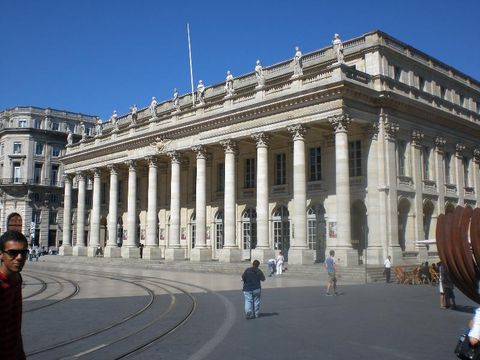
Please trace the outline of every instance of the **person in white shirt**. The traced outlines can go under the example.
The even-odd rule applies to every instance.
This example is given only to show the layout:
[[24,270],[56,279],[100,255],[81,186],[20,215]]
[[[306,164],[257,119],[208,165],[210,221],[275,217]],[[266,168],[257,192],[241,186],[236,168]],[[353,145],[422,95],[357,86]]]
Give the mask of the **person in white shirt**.
[[388,283],[390,282],[391,272],[391,267],[392,265],[391,260],[391,256],[388,256],[386,260],[384,262],[384,273],[386,277],[386,283]]
[[276,264],[276,275],[281,275],[283,271],[283,267],[284,259],[283,253],[281,250],[278,256],[277,255]]

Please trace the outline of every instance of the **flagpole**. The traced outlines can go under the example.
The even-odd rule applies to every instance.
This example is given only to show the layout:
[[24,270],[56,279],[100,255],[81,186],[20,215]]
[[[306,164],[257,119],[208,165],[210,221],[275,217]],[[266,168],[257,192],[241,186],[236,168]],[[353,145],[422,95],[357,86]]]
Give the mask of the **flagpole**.
[[187,23],[187,33],[188,39],[189,55],[190,71],[191,89],[192,101],[192,105],[195,106],[194,87],[193,79],[193,75],[192,56],[191,51],[190,34],[189,23]]

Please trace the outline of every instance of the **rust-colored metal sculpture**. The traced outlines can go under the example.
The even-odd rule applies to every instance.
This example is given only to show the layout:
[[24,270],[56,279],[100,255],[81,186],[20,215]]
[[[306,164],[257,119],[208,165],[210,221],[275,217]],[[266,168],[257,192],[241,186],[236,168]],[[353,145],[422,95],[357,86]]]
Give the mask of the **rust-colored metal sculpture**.
[[470,207],[465,207],[457,206],[453,213],[441,214],[438,218],[436,230],[436,238],[437,246],[440,258],[457,288],[473,301],[480,303],[479,287],[480,275],[480,208],[474,210]]

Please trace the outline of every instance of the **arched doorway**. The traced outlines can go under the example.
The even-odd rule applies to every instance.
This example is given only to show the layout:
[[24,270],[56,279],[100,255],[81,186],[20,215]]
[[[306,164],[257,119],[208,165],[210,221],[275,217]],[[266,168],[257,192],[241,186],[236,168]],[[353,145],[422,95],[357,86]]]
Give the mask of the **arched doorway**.
[[445,207],[445,214],[452,213],[453,213],[455,209],[455,205],[450,202],[447,202],[446,206]]
[[223,248],[224,244],[224,224],[223,220],[224,218],[223,214],[223,210],[218,210],[215,216],[215,245],[217,250]]
[[351,227],[352,247],[358,251],[359,256],[363,256],[363,251],[365,250],[367,241],[367,234],[368,230],[367,225],[367,208],[362,200],[357,200],[352,204],[351,213]]
[[22,232],[22,217],[18,213],[14,213],[10,215],[7,222],[7,230],[12,230]]
[[403,197],[398,204],[398,241],[402,251],[405,251],[406,241],[408,230],[408,224],[410,209],[411,205],[409,200]]
[[279,206],[274,212],[272,217],[273,225],[273,230],[274,250],[282,250],[286,262],[288,260],[288,252],[290,245],[290,228],[289,213],[288,209],[284,206]]
[[423,221],[424,235],[424,239],[430,239],[430,237],[434,236],[434,233],[433,235],[431,230],[432,214],[433,216],[434,207],[433,203],[429,200],[425,200],[423,206]]
[[257,214],[255,208],[247,208],[242,214],[242,240],[243,258],[251,259],[251,250],[256,248],[257,241],[256,222]]
[[309,207],[307,210],[307,233],[309,248],[310,250],[314,250],[316,255],[315,260],[317,262],[324,262],[325,258],[326,242],[326,233],[325,212],[325,208],[321,205],[313,207]]

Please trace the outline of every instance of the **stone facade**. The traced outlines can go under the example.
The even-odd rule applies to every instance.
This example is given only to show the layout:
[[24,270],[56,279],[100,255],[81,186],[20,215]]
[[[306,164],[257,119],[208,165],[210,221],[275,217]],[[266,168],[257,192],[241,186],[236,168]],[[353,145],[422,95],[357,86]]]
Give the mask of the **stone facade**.
[[63,165],[59,160],[65,153],[65,147],[67,143],[67,131],[73,132],[75,140],[81,140],[81,131],[80,124],[85,122],[85,130],[89,133],[95,119],[89,116],[50,109],[44,109],[32,107],[17,107],[0,112],[0,232],[10,229],[17,229],[26,234],[30,242],[43,247],[58,247],[62,240],[63,204],[64,191],[63,186]]
[[[257,71],[235,78],[228,94],[224,83],[205,88],[196,100],[189,94],[138,111],[134,122],[129,114],[116,118],[115,124],[105,123],[101,134],[69,147],[62,160],[70,183],[74,175],[79,184],[77,203],[73,201],[71,185],[65,187],[65,208],[77,209],[77,217],[65,216],[65,227],[72,223],[77,232],[64,232],[63,243],[66,255],[72,246],[78,248],[77,254],[93,254],[102,247],[105,256],[138,257],[140,243],[145,257],[155,259],[203,261],[214,259],[230,262],[253,257],[264,261],[282,249],[290,263],[303,264],[324,260],[326,252],[334,248],[340,265],[358,265],[359,259],[380,265],[388,254],[396,264],[422,260],[428,253],[415,242],[433,238],[437,215],[457,205],[477,205],[480,199],[479,167],[480,109],[480,83],[382,32],[377,31],[343,42],[340,55],[330,46],[301,56],[301,72],[295,71],[296,62],[290,59],[278,64],[261,68],[261,84]],[[84,186],[92,181],[95,200],[90,206],[84,204]],[[88,224],[85,219],[96,218]]]

